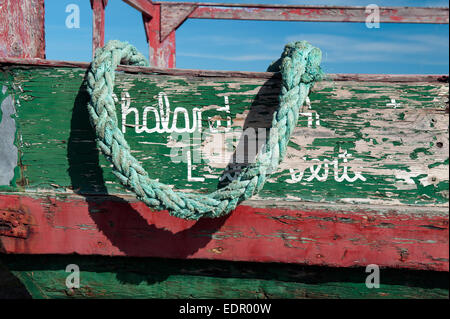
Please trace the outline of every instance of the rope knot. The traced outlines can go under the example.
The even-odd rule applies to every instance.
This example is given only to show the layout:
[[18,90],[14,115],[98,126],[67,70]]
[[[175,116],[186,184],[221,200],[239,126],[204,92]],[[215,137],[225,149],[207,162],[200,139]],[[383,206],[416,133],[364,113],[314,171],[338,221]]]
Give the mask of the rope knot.
[[[269,72],[281,72],[286,75],[290,73],[289,71],[293,66],[292,61],[294,60],[298,61],[298,67],[303,67],[303,69],[297,69],[295,73],[301,76],[300,81],[306,84],[319,81],[324,77],[320,65],[322,57],[322,53],[320,49],[313,47],[306,41],[298,41],[286,44],[281,57],[270,65],[267,70]],[[295,85],[295,83],[290,83],[290,85]],[[301,63],[302,59],[305,64]],[[282,69],[286,70],[284,73]]]

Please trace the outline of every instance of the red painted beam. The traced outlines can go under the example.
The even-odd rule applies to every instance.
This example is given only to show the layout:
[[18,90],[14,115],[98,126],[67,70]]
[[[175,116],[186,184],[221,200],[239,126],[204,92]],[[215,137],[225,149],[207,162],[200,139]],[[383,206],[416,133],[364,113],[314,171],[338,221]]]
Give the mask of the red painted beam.
[[0,225],[3,212],[7,212],[9,224],[13,212],[18,219],[16,227],[28,227],[21,237],[6,233],[0,234],[0,252],[20,254],[66,254],[132,256],[143,256],[190,259],[195,258],[239,261],[278,262],[339,267],[363,266],[371,264],[387,267],[449,271],[449,247],[448,214],[432,208],[390,207],[380,208],[376,211],[371,207],[311,204],[301,203],[281,204],[274,208],[262,205],[262,201],[249,201],[227,216],[217,219],[202,219],[198,221],[187,221],[172,217],[165,212],[154,212],[142,203],[129,198],[121,198],[114,196],[84,197],[77,195],[60,197],[53,195],[0,195]]
[[[296,21],[335,22],[365,22],[371,11],[366,11],[366,7],[345,7],[323,6],[271,6],[245,5],[233,6],[225,4],[221,5],[200,3],[195,11],[189,15],[189,18],[204,19],[221,19],[244,20]],[[380,23],[418,23],[449,24],[449,8],[429,8],[407,7],[379,7]],[[176,3],[168,3],[164,5],[171,6],[176,5]]]
[[148,15],[151,15],[151,13],[153,10],[153,4],[151,0],[122,0],[137,10]]
[[105,34],[105,9],[109,0],[90,0],[92,11],[93,9],[93,34],[92,47],[93,57],[95,54],[96,49],[104,46]]
[[0,57],[31,58],[45,58],[45,40],[44,19],[45,13],[44,4],[44,0],[29,0],[25,1],[9,0],[0,1]]
[[153,4],[150,0],[122,0],[142,13],[142,17],[146,34],[147,41],[149,44],[149,60],[151,66],[165,68],[174,68],[176,64],[175,59],[176,55],[175,54],[176,49],[175,40],[175,30],[169,30],[165,36],[161,37],[162,32],[161,31],[163,26],[161,19],[161,5],[157,4],[158,5]]
[[144,26],[146,33],[147,41],[149,44],[149,55],[150,65],[154,67],[169,68],[174,68],[176,64],[176,53],[175,34],[175,30],[169,32],[167,36],[163,39],[161,37],[161,9],[159,5],[153,5],[149,13],[142,13]]

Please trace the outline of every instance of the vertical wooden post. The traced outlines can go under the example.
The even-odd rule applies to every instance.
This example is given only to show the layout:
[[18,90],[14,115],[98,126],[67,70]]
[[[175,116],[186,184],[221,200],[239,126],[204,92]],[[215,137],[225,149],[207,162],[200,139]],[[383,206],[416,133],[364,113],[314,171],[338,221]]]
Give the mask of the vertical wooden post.
[[92,51],[94,57],[95,51],[96,49],[104,46],[105,26],[105,7],[107,6],[108,0],[90,0],[92,11],[93,9],[93,30],[92,47]]
[[149,44],[149,57],[151,66],[165,68],[174,68],[176,64],[175,58],[176,54],[175,35],[175,30],[172,31],[165,39],[161,41],[161,6],[158,4],[151,4],[151,8],[148,14],[143,12],[142,14],[147,40]]
[[26,1],[8,0],[0,0],[0,57],[29,58],[45,58],[45,36],[44,19],[45,13],[44,4],[44,0],[30,0]]

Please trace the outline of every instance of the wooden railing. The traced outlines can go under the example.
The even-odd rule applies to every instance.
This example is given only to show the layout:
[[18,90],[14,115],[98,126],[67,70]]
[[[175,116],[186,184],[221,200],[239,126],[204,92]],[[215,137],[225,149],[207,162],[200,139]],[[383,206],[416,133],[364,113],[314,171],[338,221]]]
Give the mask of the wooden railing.
[[[150,62],[152,66],[164,68],[174,68],[176,64],[176,48],[175,31],[188,19],[220,19],[243,20],[298,21],[339,22],[365,22],[373,12],[369,7],[355,6],[279,5],[240,4],[189,2],[153,2],[149,0],[122,0],[141,12],[149,48]],[[45,58],[44,0],[29,0],[25,1],[5,0],[0,8],[0,57],[17,58]],[[422,23],[449,24],[449,8],[434,7],[430,8],[416,7],[376,7],[380,23]],[[92,48],[94,53],[97,48],[104,45],[105,31],[105,9],[109,0],[90,0],[93,13],[93,27]]]
[[[371,11],[368,7],[357,6],[282,5],[242,4],[187,2],[153,2],[149,0],[122,0],[142,13],[149,49],[150,62],[152,66],[168,68],[174,68],[176,64],[175,54],[176,50],[175,31],[188,19],[219,19],[242,20],[299,21],[334,22],[366,22]],[[379,23],[416,23],[449,24],[449,8],[397,7],[378,7]],[[93,50],[103,45],[104,33],[104,10],[108,0],[90,0],[94,11]]]

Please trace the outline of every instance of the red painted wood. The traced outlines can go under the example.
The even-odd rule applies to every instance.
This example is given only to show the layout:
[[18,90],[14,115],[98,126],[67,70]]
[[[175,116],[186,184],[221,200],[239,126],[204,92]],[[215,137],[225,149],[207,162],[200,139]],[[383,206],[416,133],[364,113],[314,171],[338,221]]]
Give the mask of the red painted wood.
[[173,5],[161,4],[160,7],[161,8],[160,15],[161,22],[160,25],[160,40],[163,41],[182,24],[197,7],[196,5],[188,4],[179,4]]
[[153,5],[152,1],[148,0],[122,0],[137,10],[143,13],[148,13],[146,14],[150,15],[153,9]]
[[31,58],[45,58],[45,41],[44,18],[45,14],[44,5],[44,0],[29,0],[25,1],[11,0],[2,0],[0,3],[0,57]]
[[[357,9],[366,8],[366,5],[355,6],[321,5],[314,5],[316,4],[308,5],[302,4],[298,5],[292,4],[268,4],[238,3],[229,3],[203,2],[197,1],[193,2],[167,1],[136,0],[123,0],[125,1],[150,2],[154,4],[163,4],[167,3],[176,5],[183,4],[195,4],[199,6],[222,7],[237,7],[260,8],[316,8],[321,9],[325,8],[332,9]],[[416,9],[422,7],[381,7],[384,8],[389,8],[394,9],[405,8]],[[436,9],[448,9],[448,7],[440,6],[442,7],[430,7],[424,8],[429,10]]]
[[69,196],[60,199],[53,195],[42,197],[11,195],[0,195],[0,212],[5,211],[28,215],[31,220],[27,239],[0,235],[0,252],[20,254],[66,254],[163,257],[172,258],[198,258],[240,261],[278,262],[341,267],[361,266],[372,264],[389,267],[448,271],[449,246],[448,215],[423,212],[406,213],[390,208],[382,213],[363,209],[351,211],[342,207],[333,209],[313,208],[259,208],[254,205],[241,205],[229,215],[218,219],[202,219],[198,221],[186,221],[172,217],[165,212],[153,212],[141,202],[112,196],[95,197]]
[[162,39],[161,36],[161,19],[160,21],[161,13],[161,9],[159,5],[153,5],[150,12],[142,14],[147,40],[149,44],[149,58],[151,66],[165,68],[174,68],[175,66],[176,49],[175,40],[175,31],[170,32],[166,38]]
[[[288,21],[305,21],[328,22],[365,22],[369,13],[366,12],[366,7],[361,6],[357,7],[345,6],[307,6],[247,5],[243,4],[239,5],[198,3],[198,8],[188,18],[209,19],[255,20]],[[449,8],[429,8],[407,7],[379,7],[380,19],[380,23],[427,23],[448,24],[449,20]],[[178,3],[168,3],[167,6],[176,5]]]
[[151,66],[165,68],[174,68],[176,64],[176,57],[175,50],[176,52],[175,39],[175,30],[169,30],[163,38],[161,35],[161,5],[157,4],[157,6],[148,0],[123,0],[127,3],[142,13],[143,22],[147,40],[149,44],[149,60]]
[[105,10],[108,0],[90,0],[91,4],[91,7],[93,11],[93,36],[92,47],[93,57],[95,54],[96,49],[104,46],[105,32]]

